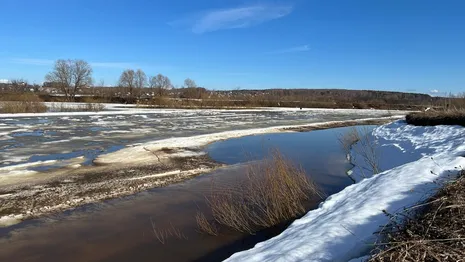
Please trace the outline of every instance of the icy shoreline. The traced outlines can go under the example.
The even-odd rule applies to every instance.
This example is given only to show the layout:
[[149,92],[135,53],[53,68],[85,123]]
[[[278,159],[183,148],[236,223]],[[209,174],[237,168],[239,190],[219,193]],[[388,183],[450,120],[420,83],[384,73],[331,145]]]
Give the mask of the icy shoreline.
[[[329,121],[297,125],[286,125],[240,130],[233,130],[201,135],[163,139],[139,144],[130,145],[115,152],[98,156],[93,162],[95,165],[123,165],[127,167],[133,165],[137,166],[142,163],[149,163],[154,161],[154,152],[167,149],[186,149],[176,155],[179,156],[190,156],[193,149],[198,150],[204,146],[214,142],[232,138],[270,133],[289,132],[294,132],[300,129],[308,129],[336,125],[362,124],[371,121],[388,121],[404,117],[401,115],[396,116],[367,118],[354,120],[336,121]],[[38,165],[40,163],[32,162],[17,164],[0,167],[0,187],[12,179],[19,179],[23,175],[33,176],[41,172],[28,170],[29,167]],[[85,159],[80,157],[65,160],[70,163],[61,167],[66,167],[79,168]]]
[[[431,196],[438,188],[442,181],[453,179],[465,165],[465,139],[463,127],[455,126],[419,127],[406,125],[405,121],[399,121],[373,129],[372,137],[378,142],[377,150],[380,154],[380,169],[385,171],[377,175],[364,179],[357,168],[353,169],[355,177],[359,177],[359,182],[346,188],[342,191],[329,197],[318,209],[310,211],[303,217],[297,220],[281,234],[269,240],[258,244],[252,249],[234,254],[226,261],[347,261],[351,260],[362,261],[369,252],[376,238],[374,233],[389,220],[385,213],[394,214],[401,212],[403,208],[413,205]],[[355,165],[361,167],[368,165],[359,160]]]

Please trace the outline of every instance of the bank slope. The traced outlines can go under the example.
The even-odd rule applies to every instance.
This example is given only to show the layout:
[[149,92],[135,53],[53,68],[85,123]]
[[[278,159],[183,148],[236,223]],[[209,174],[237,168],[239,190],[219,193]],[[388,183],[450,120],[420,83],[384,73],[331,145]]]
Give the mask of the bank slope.
[[444,180],[453,179],[465,165],[465,128],[457,126],[417,127],[408,125],[403,121],[398,121],[374,129],[371,135],[376,143],[376,149],[380,159],[380,169],[385,171],[373,176],[361,175],[362,167],[367,164],[360,160],[353,171],[354,177],[359,177],[358,182],[331,196],[315,210],[309,212],[303,217],[297,220],[281,234],[267,241],[258,244],[252,249],[234,254],[226,261],[346,261],[366,255],[371,249],[377,237],[373,234],[390,220],[385,212],[392,214],[400,212],[406,207],[411,206],[431,196]]

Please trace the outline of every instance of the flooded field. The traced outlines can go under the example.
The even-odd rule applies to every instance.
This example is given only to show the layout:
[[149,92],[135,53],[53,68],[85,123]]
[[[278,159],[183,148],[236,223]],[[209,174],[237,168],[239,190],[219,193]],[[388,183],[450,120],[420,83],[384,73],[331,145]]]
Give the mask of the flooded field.
[[[0,261],[218,261],[226,258],[235,252],[250,248],[256,243],[278,234],[283,228],[278,228],[252,236],[230,231],[224,231],[221,235],[216,237],[198,234],[195,219],[196,211],[205,209],[204,196],[210,191],[212,178],[217,183],[229,183],[243,178],[248,161],[264,159],[270,148],[279,148],[281,152],[293,161],[302,165],[308,174],[329,194],[338,192],[352,183],[345,173],[351,167],[336,138],[347,129],[338,128],[301,133],[286,133],[249,136],[213,143],[205,149],[213,160],[232,165],[181,183],[175,184],[162,188],[157,188],[131,196],[83,206],[73,210],[37,219],[26,221],[11,227],[0,229]],[[152,221],[156,228],[176,227],[183,235],[183,239],[169,238],[162,244],[153,232]],[[309,208],[315,208],[320,201],[315,200],[309,203]]]

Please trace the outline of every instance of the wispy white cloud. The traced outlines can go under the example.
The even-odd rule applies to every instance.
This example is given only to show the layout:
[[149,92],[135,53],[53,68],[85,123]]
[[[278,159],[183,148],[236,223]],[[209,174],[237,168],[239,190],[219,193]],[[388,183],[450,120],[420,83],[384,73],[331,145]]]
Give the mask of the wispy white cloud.
[[0,79],[0,83],[4,84],[9,83],[9,80],[7,79]]
[[168,23],[173,26],[189,26],[193,33],[201,34],[204,33],[227,29],[245,28],[253,26],[269,21],[281,18],[287,16],[293,11],[293,5],[271,4],[258,4],[233,8],[212,10],[196,16]]
[[306,52],[310,50],[310,49],[309,45],[301,45],[303,46],[298,46],[284,49],[271,51],[272,52],[268,52],[268,54],[280,54],[291,53],[302,52]]
[[430,93],[435,94],[440,93],[440,91],[436,89],[432,89],[434,90],[430,90]]

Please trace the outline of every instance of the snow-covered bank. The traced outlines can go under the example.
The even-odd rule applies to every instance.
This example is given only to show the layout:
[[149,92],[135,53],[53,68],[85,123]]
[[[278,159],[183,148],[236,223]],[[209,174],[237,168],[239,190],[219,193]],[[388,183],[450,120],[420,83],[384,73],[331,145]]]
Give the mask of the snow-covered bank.
[[[411,206],[432,195],[440,185],[437,181],[455,176],[459,170],[465,167],[465,128],[457,126],[417,127],[406,125],[405,121],[399,121],[376,128],[371,135],[377,142],[377,151],[380,157],[380,169],[385,171],[377,175],[364,179],[338,193],[331,196],[317,209],[309,212],[303,217],[295,222],[280,235],[269,240],[258,244],[252,249],[234,254],[227,261],[346,261],[367,255],[375,238],[374,232],[387,223],[389,219],[383,211],[393,214],[401,211],[405,207]],[[354,174],[361,178],[360,169],[354,168]],[[355,164],[364,166],[363,161]]]

